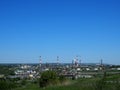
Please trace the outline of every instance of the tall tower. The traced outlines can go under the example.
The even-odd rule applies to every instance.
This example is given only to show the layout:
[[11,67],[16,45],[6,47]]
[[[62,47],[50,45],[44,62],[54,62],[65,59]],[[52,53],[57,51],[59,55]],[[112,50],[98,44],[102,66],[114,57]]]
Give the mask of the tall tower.
[[78,57],[79,56],[76,56],[75,61],[75,66],[78,67],[78,62],[79,64]]
[[101,58],[100,63],[100,70],[103,71],[104,69],[103,64],[103,60]]
[[101,58],[100,63],[100,65],[103,66],[103,60]]
[[39,65],[41,69],[42,62],[41,55],[40,58]]

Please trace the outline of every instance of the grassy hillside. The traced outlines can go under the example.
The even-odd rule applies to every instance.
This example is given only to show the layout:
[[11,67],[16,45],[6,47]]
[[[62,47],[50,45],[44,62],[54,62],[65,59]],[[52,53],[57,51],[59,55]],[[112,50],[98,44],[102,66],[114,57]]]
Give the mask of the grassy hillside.
[[86,79],[84,78],[76,80],[70,80],[65,83],[66,84],[61,85],[49,86],[45,88],[39,88],[39,85],[35,84],[28,84],[24,87],[22,87],[15,90],[120,90],[120,81],[119,83],[120,76],[118,75],[114,75],[112,76],[105,77],[107,78],[103,80],[103,79],[98,78]]
[[[39,86],[35,84],[29,84],[25,87],[23,87],[16,90],[88,90],[92,89],[90,90],[94,89],[91,87],[92,85],[91,81],[92,82],[95,80],[84,80],[80,79],[82,80],[72,81],[71,80],[66,82],[64,85],[60,85],[50,86],[43,88],[39,88]],[[89,82],[89,83],[88,84],[88,82]]]

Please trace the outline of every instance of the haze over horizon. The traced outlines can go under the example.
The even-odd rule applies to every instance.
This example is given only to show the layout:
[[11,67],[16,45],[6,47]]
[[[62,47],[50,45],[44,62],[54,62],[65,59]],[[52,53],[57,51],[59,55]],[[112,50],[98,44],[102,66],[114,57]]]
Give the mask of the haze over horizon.
[[78,59],[81,59],[83,63],[99,63],[102,58],[104,63],[113,64],[120,64],[120,8],[120,0],[0,0],[0,63],[39,63],[39,56],[43,56],[42,57],[44,63],[49,62],[55,62],[58,55],[60,58],[60,62],[71,62],[78,54]]

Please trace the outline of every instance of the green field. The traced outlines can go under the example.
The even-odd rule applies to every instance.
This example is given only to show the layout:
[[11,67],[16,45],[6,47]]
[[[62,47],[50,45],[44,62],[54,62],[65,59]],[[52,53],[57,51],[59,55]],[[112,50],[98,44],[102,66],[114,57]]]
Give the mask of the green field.
[[65,84],[61,85],[59,85],[49,86],[44,88],[40,88],[38,84],[28,83],[26,86],[15,89],[18,90],[120,90],[120,75],[113,75],[111,76],[106,76],[108,77],[104,80],[100,78],[96,78],[86,79],[84,78],[76,80],[68,80]]
[[76,80],[67,79],[66,78],[64,82],[57,83],[53,84],[50,84],[42,88],[40,88],[39,84],[39,82],[38,78],[36,81],[26,80],[28,79],[24,80],[26,79],[21,80],[17,80],[20,82],[18,82],[11,80],[10,80],[6,82],[4,80],[0,82],[0,90],[120,90],[120,74],[104,74],[104,76],[99,76],[91,78],[87,79],[89,78],[80,78]]

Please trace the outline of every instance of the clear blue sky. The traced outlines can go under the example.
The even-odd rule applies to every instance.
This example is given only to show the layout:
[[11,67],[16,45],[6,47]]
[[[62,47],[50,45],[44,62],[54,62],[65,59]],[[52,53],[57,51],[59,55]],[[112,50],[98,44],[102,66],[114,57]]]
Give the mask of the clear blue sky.
[[71,62],[73,58],[77,55],[79,56],[79,59],[82,59],[82,62],[89,63],[94,63],[99,62],[101,58],[104,60],[104,63],[115,64],[120,64],[120,0],[0,0],[0,63],[39,63],[39,56],[42,56],[44,63],[49,62],[56,62],[56,57],[59,56],[60,58],[60,62]]

